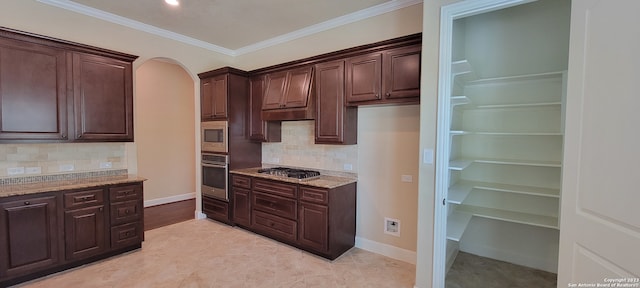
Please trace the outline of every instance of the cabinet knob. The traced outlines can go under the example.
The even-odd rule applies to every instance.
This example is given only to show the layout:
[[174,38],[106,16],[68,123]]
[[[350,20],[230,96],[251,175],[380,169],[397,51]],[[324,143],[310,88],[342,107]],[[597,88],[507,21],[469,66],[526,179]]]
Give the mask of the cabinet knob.
[[127,216],[130,212],[131,211],[127,209],[126,211],[125,209],[125,213]]
[[103,207],[100,207],[99,210],[100,211],[102,212],[103,211]]
[[380,99],[380,94],[376,93],[375,96],[376,98]]
[[30,205],[31,204],[30,201],[26,201],[25,200],[24,205]]
[[390,92],[387,92],[386,95],[388,97],[392,96],[391,95]]
[[66,138],[66,134],[65,133],[61,133],[60,136],[60,138]]

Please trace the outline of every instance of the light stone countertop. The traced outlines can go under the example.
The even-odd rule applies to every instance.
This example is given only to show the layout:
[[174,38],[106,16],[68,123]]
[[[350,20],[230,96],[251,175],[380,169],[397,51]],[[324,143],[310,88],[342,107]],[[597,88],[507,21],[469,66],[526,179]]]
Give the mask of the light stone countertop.
[[140,182],[147,180],[146,178],[143,178],[133,174],[122,175],[97,177],[68,180],[52,181],[24,184],[0,185],[0,198],[21,195],[33,194],[47,192],[53,192],[65,190],[89,188],[106,185]]
[[235,169],[230,171],[231,174],[236,174],[279,181],[291,183],[311,186],[330,189],[357,182],[357,178],[353,177],[347,177],[326,175],[322,175],[318,178],[311,180],[301,180],[279,176],[272,175],[268,174],[258,173],[258,170],[263,168],[261,167],[254,167],[256,168]]

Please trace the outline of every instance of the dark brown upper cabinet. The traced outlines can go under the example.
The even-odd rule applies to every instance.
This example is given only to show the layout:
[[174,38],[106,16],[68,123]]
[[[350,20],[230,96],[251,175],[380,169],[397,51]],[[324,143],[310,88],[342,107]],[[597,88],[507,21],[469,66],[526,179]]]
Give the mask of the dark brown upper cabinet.
[[[225,120],[229,120],[230,115],[236,118],[242,118],[246,114],[248,93],[248,74],[244,71],[228,67],[218,69],[198,74],[200,79],[201,91],[201,121]],[[245,120],[241,120],[238,124],[245,125]],[[245,109],[241,111],[235,111],[233,110]]]
[[265,76],[265,86],[262,107],[262,114],[263,120],[290,120],[313,119],[313,104],[311,100],[313,72],[313,66],[306,66],[289,70],[270,73]]
[[315,66],[316,73],[315,77],[316,101],[315,143],[320,144],[357,144],[357,108],[345,106],[345,60],[340,60],[318,64]]
[[133,99],[132,62],[138,57],[122,53],[32,34],[0,27],[0,143],[25,142],[80,142],[133,141]]
[[201,121],[218,120],[223,120],[227,118],[227,91],[228,75],[226,74],[201,80],[201,96],[202,94],[201,103]]
[[347,60],[347,80],[346,103],[351,106],[385,104],[419,104],[420,88],[420,58],[421,46],[417,44],[412,46],[397,48],[359,56],[352,57]]
[[349,58],[347,61],[347,83],[346,87],[347,95],[347,100],[349,103],[365,101],[375,101],[381,99],[382,53],[376,53]]
[[382,89],[385,93],[385,97],[389,99],[410,98],[419,98],[420,94],[420,76],[421,50],[421,46],[412,46],[388,50],[383,53],[383,84]]
[[250,90],[249,107],[250,111],[249,116],[249,139],[258,142],[281,142],[281,121],[263,121],[261,113],[265,86],[265,75],[259,75],[251,78],[250,81]]
[[133,111],[132,64],[128,62],[101,56],[82,53],[73,53],[73,93],[75,116],[75,139],[91,141],[133,141]]
[[68,140],[67,113],[67,91],[66,87],[67,79],[67,58],[64,50],[0,37],[0,141],[25,139],[44,140]]

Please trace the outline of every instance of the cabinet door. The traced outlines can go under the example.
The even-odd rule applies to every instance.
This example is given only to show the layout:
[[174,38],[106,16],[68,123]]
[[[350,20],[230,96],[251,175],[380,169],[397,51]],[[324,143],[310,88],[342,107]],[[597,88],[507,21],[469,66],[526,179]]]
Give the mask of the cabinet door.
[[241,188],[233,187],[233,221],[234,223],[246,226],[250,226],[251,222],[251,205],[250,190]]
[[59,262],[58,240],[59,234],[56,207],[57,198],[52,196],[0,203],[0,277],[24,274],[36,271],[44,268],[51,267]]
[[326,206],[301,202],[299,203],[298,236],[298,242],[302,245],[306,246],[320,252],[324,252],[328,251],[328,208]]
[[203,79],[201,81],[201,120],[203,121],[227,119],[227,107],[228,85],[228,74],[225,74],[214,77]]
[[315,90],[316,88],[316,116],[315,143],[341,144],[355,144],[356,140],[357,116],[357,110],[345,107],[345,93],[344,60],[329,62],[316,65]]
[[411,46],[385,51],[383,60],[384,66],[383,85],[383,89],[386,98],[397,98],[420,97],[420,80],[421,46]]
[[213,91],[212,78],[201,79],[201,121],[207,121],[213,119],[213,96],[214,92]]
[[7,140],[67,140],[67,97],[66,56],[65,51],[20,41],[5,39],[0,39],[0,141]]
[[285,88],[288,72],[286,71],[268,74],[267,74],[265,78],[266,84],[262,105],[262,110],[278,109],[282,108],[285,91]]
[[376,100],[381,99],[380,90],[381,92],[382,62],[382,53],[375,53],[356,57],[348,59],[346,64],[347,74],[347,86],[346,97],[347,103]]
[[306,67],[302,68],[296,69],[290,71],[287,78],[287,82],[284,103],[283,101],[284,108],[293,108],[306,107],[308,102],[309,94],[311,87],[311,81],[313,74],[313,67]]
[[261,113],[265,86],[265,76],[261,75],[250,79],[249,116],[250,117],[249,124],[249,130],[250,132],[249,139],[253,141],[264,142],[281,142],[281,121],[263,121]]
[[76,53],[73,57],[73,72],[76,139],[92,141],[133,141],[133,108],[132,85],[132,72],[131,63],[94,55]]
[[69,211],[65,211],[65,252],[67,260],[76,260],[99,254],[105,251],[107,242],[105,233],[106,229],[105,222],[105,214],[103,206],[96,206],[87,208]]

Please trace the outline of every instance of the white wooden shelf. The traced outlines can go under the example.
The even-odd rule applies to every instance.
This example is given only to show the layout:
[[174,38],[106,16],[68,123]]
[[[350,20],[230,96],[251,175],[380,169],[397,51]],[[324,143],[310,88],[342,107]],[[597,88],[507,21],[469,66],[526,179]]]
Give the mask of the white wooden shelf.
[[532,108],[536,107],[555,106],[560,106],[563,104],[560,102],[543,102],[539,103],[518,103],[504,104],[482,105],[478,105],[474,106],[474,108],[479,109],[495,109],[516,108]]
[[451,106],[466,105],[471,104],[471,100],[468,97],[464,96],[452,96],[451,99]]
[[[554,79],[552,78],[562,79],[563,75],[563,71],[557,71],[555,72],[539,73],[508,76],[502,77],[487,78],[472,80],[467,82],[466,85],[478,85],[500,83],[504,82],[519,81],[529,81],[543,79]],[[462,62],[461,60],[457,62]]]
[[449,161],[449,169],[451,170],[455,170],[459,171],[463,170],[473,163],[473,161],[471,160],[453,160]]
[[462,213],[467,213],[474,216],[510,222],[555,229],[559,229],[558,221],[557,217],[539,215],[524,213],[510,211],[490,208],[467,205],[458,205],[455,212]]
[[502,159],[490,159],[455,159],[449,161],[449,170],[463,170],[473,163],[493,164],[504,165],[532,166],[541,167],[555,167],[559,168],[563,166],[560,161],[544,161],[524,160]]
[[[543,197],[556,198],[560,198],[560,189],[555,189],[538,187],[506,184],[498,183],[481,182],[471,181],[460,181],[449,189],[449,200],[451,200],[453,194],[456,200],[463,196],[465,197],[459,203],[451,202],[459,205],[463,201],[472,189],[478,189],[510,193],[522,194],[527,195]],[[466,191],[467,188],[470,191]]]
[[477,131],[455,130],[451,130],[450,133],[452,136],[469,135],[476,135],[499,136],[563,136],[563,133],[559,132],[497,132]]
[[447,239],[459,242],[472,216],[471,214],[458,212],[459,211],[454,211],[448,216],[447,221]]
[[461,182],[455,184],[449,188],[447,197],[447,201],[448,203],[457,204],[462,204],[462,203],[466,198],[474,187],[473,188],[473,183],[469,182],[465,182],[461,181]]

